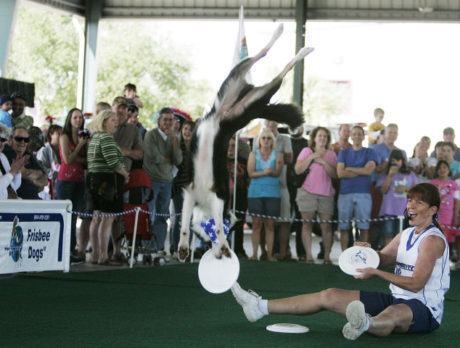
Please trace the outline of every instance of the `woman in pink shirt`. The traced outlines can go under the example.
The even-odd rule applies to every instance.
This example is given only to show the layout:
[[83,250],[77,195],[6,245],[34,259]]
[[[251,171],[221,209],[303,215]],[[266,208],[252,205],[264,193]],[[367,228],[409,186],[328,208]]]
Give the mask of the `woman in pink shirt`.
[[[82,112],[77,108],[73,108],[68,113],[59,142],[59,150],[61,158],[61,163],[56,184],[56,199],[68,199],[72,201],[72,210],[82,212],[85,206],[84,194],[85,190],[85,168],[87,164],[86,157],[88,138],[78,133],[84,129],[84,120]],[[71,262],[84,261],[85,250],[87,244],[88,236],[80,236],[79,245],[80,249],[77,255],[76,246],[76,228],[77,216],[72,213],[71,234]],[[86,239],[83,242],[81,238]]]
[[[296,199],[301,213],[304,220],[315,220],[318,213],[320,220],[331,220],[334,210],[334,190],[332,184],[332,178],[337,178],[337,173],[336,169],[337,161],[337,156],[334,151],[328,150],[331,140],[331,135],[329,129],[322,127],[317,127],[310,133],[310,142],[311,146],[303,149],[296,160],[295,169],[296,174],[300,174],[308,171],[305,181],[298,190]],[[331,264],[330,255],[332,244],[332,237],[331,224],[328,222],[320,223],[324,248],[324,264]],[[302,238],[306,254],[306,263],[315,263],[311,251],[311,235],[313,224],[312,222],[303,222]]]
[[[444,160],[439,160],[436,166],[435,173],[435,179],[431,180],[430,183],[436,186],[439,191],[441,199],[441,204],[438,213],[438,220],[442,227],[447,240],[451,248],[455,247],[458,256],[460,253],[460,231],[458,228],[460,221],[460,189],[456,181],[449,179],[452,173],[448,162]],[[460,269],[460,262],[456,262],[455,269]]]

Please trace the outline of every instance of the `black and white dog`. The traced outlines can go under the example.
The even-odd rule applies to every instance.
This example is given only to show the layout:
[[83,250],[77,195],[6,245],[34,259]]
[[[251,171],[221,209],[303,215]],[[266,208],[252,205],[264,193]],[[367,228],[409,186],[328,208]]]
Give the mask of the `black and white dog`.
[[[179,260],[185,261],[189,253],[189,234],[192,212],[204,219],[214,218],[218,243],[213,243],[213,252],[216,258],[231,257],[230,249],[225,237],[223,226],[224,215],[228,215],[229,190],[228,183],[227,154],[228,144],[231,137],[235,132],[244,127],[253,119],[262,118],[287,124],[292,128],[298,127],[303,121],[303,114],[299,108],[290,104],[270,104],[270,99],[280,87],[283,79],[288,72],[313,49],[305,47],[288,63],[281,73],[270,82],[265,85],[256,87],[247,83],[245,77],[253,64],[266,55],[269,50],[282,33],[284,27],[280,25],[269,42],[256,56],[247,58],[234,67],[220,88],[212,109],[199,121],[192,139],[192,146],[194,169],[193,181],[185,190],[184,195],[179,246]],[[203,238],[209,239],[203,231]]]

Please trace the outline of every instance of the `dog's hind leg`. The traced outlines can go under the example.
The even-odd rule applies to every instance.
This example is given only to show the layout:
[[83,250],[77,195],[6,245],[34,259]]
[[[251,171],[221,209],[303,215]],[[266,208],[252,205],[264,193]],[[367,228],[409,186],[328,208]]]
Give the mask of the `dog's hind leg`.
[[233,68],[219,90],[218,97],[214,105],[217,111],[218,118],[224,118],[232,115],[228,115],[228,111],[231,110],[241,93],[245,93],[244,91],[253,87],[248,85],[245,77],[254,64],[259,60],[263,58],[281,35],[283,31],[283,24],[280,24],[275,31],[271,39],[263,49],[257,54],[255,56],[246,58]]
[[278,78],[283,79],[288,72],[300,61],[303,59],[314,50],[314,48],[308,47],[302,47],[296,55],[285,67],[282,71],[277,77]]
[[283,23],[279,24],[277,28],[273,34],[272,37],[265,47],[255,56],[251,59],[253,59],[256,61],[265,56],[283,32],[284,28]]
[[243,98],[233,105],[232,109],[227,112],[228,118],[233,117],[237,117],[241,114],[254,103],[258,101],[263,100],[268,103],[272,95],[278,90],[281,85],[282,81],[285,76],[295,65],[295,64],[301,60],[307,55],[313,51],[313,48],[303,47],[297,54],[285,67],[273,80],[266,84],[262,86],[255,87],[248,92]]
[[189,254],[189,242],[190,224],[192,212],[195,204],[195,201],[193,197],[194,194],[191,188],[187,188],[189,189],[184,190],[184,199],[182,211],[181,222],[180,238],[178,248],[178,258],[180,262],[185,262],[185,261]]
[[230,74],[230,76],[236,75],[241,76],[245,76],[247,73],[256,62],[265,56],[277,40],[281,35],[283,31],[283,24],[280,24],[275,31],[270,40],[265,47],[260,50],[255,56],[249,57],[242,61],[234,68]]

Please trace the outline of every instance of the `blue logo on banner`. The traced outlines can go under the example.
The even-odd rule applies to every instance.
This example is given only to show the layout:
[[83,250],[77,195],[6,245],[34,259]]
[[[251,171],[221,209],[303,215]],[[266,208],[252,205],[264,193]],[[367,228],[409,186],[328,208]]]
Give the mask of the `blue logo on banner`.
[[22,258],[21,251],[22,253],[22,246],[24,237],[23,234],[22,227],[17,225],[19,220],[17,216],[14,219],[10,243],[10,247],[6,247],[5,250],[9,251],[9,256],[11,256],[14,262],[16,262],[20,259]]

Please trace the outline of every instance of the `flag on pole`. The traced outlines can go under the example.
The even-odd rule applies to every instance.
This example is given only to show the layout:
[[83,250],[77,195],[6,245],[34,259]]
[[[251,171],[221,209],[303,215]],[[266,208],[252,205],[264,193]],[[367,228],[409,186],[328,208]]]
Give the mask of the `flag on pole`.
[[[242,5],[241,5],[239,13],[239,28],[235,48],[232,66],[232,68],[238,64],[242,60],[248,57],[248,49],[244,25],[244,9]],[[238,156],[238,148],[239,130],[236,134],[235,149],[234,163],[233,184],[233,205],[232,210],[234,215],[236,211],[237,179],[237,172],[238,164],[237,160]],[[233,233],[231,237],[231,248],[235,250],[235,233]],[[250,72],[248,72],[245,78],[248,83],[252,82]]]
[[[239,27],[238,34],[236,42],[234,54],[232,68],[236,65],[242,60],[248,56],[248,50],[247,41],[245,33],[244,22],[244,9],[241,5],[239,13]],[[248,72],[247,80],[250,80],[250,76]]]

